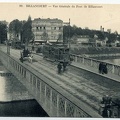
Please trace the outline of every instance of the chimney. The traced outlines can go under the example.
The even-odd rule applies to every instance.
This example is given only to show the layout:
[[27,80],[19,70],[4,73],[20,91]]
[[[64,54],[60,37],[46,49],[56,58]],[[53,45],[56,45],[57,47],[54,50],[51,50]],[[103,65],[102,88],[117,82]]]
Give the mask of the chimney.
[[100,31],[102,31],[102,26],[100,26]]
[[104,32],[104,28],[102,28],[102,32]]

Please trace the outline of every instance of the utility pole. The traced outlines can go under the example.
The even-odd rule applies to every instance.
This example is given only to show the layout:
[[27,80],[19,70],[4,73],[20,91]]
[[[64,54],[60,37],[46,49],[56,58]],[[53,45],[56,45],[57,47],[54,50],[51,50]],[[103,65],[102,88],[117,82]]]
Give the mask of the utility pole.
[[70,48],[70,17],[69,19],[69,31],[68,42],[69,50]]
[[[70,48],[70,19],[69,17],[69,22],[64,22],[63,24],[68,26],[68,38],[67,41],[68,39],[67,43],[69,48]],[[64,43],[63,42],[63,44],[64,44]]]

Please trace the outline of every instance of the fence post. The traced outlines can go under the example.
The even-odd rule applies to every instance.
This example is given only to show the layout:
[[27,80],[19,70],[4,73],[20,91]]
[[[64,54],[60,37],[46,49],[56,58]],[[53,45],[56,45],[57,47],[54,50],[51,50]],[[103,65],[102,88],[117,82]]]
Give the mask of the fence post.
[[59,94],[57,94],[57,115],[59,118]]
[[112,73],[116,72],[115,71],[115,67],[116,66],[112,65]]
[[53,111],[52,106],[52,88],[50,91],[50,111],[52,112]]
[[65,101],[65,118],[67,115],[67,101]]
[[84,56],[83,58],[83,65],[84,63]]
[[77,62],[77,57],[79,56],[75,56],[75,62]]
[[93,60],[91,58],[91,67],[93,64]]

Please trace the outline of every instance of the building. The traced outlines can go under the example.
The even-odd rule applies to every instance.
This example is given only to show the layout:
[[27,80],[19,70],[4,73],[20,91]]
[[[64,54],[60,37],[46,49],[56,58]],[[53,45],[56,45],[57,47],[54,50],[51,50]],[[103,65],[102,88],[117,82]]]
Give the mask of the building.
[[38,19],[34,19],[32,22],[32,29],[34,36],[34,42],[44,43],[49,42],[58,42],[56,41],[60,42],[63,42],[63,21],[59,19],[55,18],[57,19],[49,19],[51,18],[46,19],[36,18]]
[[87,35],[73,35],[71,39],[72,43],[81,45],[82,46],[87,46],[91,45],[90,41],[90,37]]
[[85,44],[89,43],[89,36],[87,35],[79,35],[77,38],[77,43],[81,44]]
[[96,39],[95,43],[96,41],[96,46],[100,46],[98,47],[102,46],[106,46],[108,39],[106,36],[104,40]]

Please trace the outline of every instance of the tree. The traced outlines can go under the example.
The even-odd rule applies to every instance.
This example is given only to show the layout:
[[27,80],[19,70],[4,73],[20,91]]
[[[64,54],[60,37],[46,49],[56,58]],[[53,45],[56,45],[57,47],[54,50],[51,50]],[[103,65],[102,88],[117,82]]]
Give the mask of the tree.
[[64,35],[60,34],[58,36],[57,42],[61,42],[63,40],[63,36]]
[[76,34],[74,35],[73,35],[71,39],[71,43],[76,44],[77,42],[77,34]]
[[30,16],[29,16],[27,21],[23,24],[22,30],[22,34],[23,44],[24,42],[27,46],[30,41],[31,40],[35,39],[34,38],[34,35],[32,31],[32,21]]
[[74,35],[74,30],[72,26],[63,26],[63,42],[66,43],[67,43],[70,38]]
[[7,25],[1,22],[0,23],[0,43],[4,43],[5,40],[7,40]]
[[105,39],[105,35],[104,32],[98,31],[96,31],[96,35],[99,37],[97,38],[101,40],[101,41]]
[[14,39],[17,40],[18,40],[18,38],[21,33],[22,26],[22,22],[17,19],[13,20],[11,23],[10,21],[9,28],[9,33],[13,35],[14,35]]
[[115,41],[117,38],[116,34],[112,33],[110,35],[109,33],[108,39],[108,43],[110,43],[115,42]]
[[49,40],[48,35],[46,32],[43,32],[42,36],[42,40],[44,40],[46,42]]

